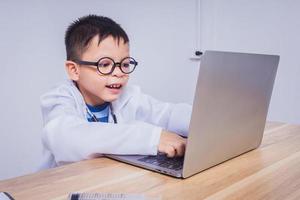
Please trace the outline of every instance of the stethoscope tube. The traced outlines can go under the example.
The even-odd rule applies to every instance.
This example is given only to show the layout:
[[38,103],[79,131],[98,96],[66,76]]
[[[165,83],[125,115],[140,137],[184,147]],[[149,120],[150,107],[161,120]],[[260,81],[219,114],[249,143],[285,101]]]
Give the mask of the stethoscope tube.
[[109,106],[110,108],[111,114],[115,125],[116,123],[117,125],[117,120],[116,116],[113,111],[112,103],[111,102]]

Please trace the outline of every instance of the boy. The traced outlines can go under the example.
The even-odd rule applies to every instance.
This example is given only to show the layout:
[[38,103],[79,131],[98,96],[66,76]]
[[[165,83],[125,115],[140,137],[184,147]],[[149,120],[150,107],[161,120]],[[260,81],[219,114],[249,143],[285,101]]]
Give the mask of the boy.
[[126,86],[129,76],[139,63],[129,55],[129,40],[127,35],[120,25],[106,17],[89,15],[80,18],[69,26],[66,32],[65,41],[67,56],[65,67],[70,80],[53,89],[41,97],[41,106],[44,124],[42,140],[44,149],[43,168],[55,167],[63,164],[96,157],[102,154],[129,154],[154,155],[158,152],[166,153],[168,157],[180,156],[184,154],[186,139],[180,136],[187,136],[188,127],[191,114],[191,106],[184,104],[172,104],[160,102],[142,93],[137,86]]

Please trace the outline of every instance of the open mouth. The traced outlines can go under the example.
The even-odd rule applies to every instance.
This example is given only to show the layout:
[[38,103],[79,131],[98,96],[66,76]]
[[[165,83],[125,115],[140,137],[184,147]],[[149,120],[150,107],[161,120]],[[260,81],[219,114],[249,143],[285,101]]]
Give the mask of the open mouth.
[[120,84],[112,84],[110,85],[106,85],[107,88],[112,89],[119,89],[123,86]]

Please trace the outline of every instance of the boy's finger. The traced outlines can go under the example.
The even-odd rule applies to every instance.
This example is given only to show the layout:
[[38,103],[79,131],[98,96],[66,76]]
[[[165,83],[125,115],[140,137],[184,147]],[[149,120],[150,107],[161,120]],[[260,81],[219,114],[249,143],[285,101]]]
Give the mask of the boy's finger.
[[176,151],[176,156],[183,156],[184,155],[186,143],[184,141],[180,141],[182,142],[177,143],[174,147]]
[[184,145],[182,145],[178,148],[176,148],[176,156],[180,156],[179,157],[184,155],[185,149]]
[[167,157],[174,157],[176,155],[176,151],[174,147],[172,146],[168,146],[166,150]]

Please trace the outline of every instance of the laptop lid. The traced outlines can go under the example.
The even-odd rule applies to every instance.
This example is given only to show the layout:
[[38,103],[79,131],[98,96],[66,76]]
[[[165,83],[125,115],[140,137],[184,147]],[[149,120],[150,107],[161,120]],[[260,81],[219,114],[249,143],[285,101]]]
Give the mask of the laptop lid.
[[258,147],[261,143],[269,105],[275,78],[279,61],[279,56],[269,55],[239,53],[215,51],[206,51],[203,56],[201,62],[196,89],[189,132],[189,136],[184,159],[183,176],[185,178],[234,157]]

